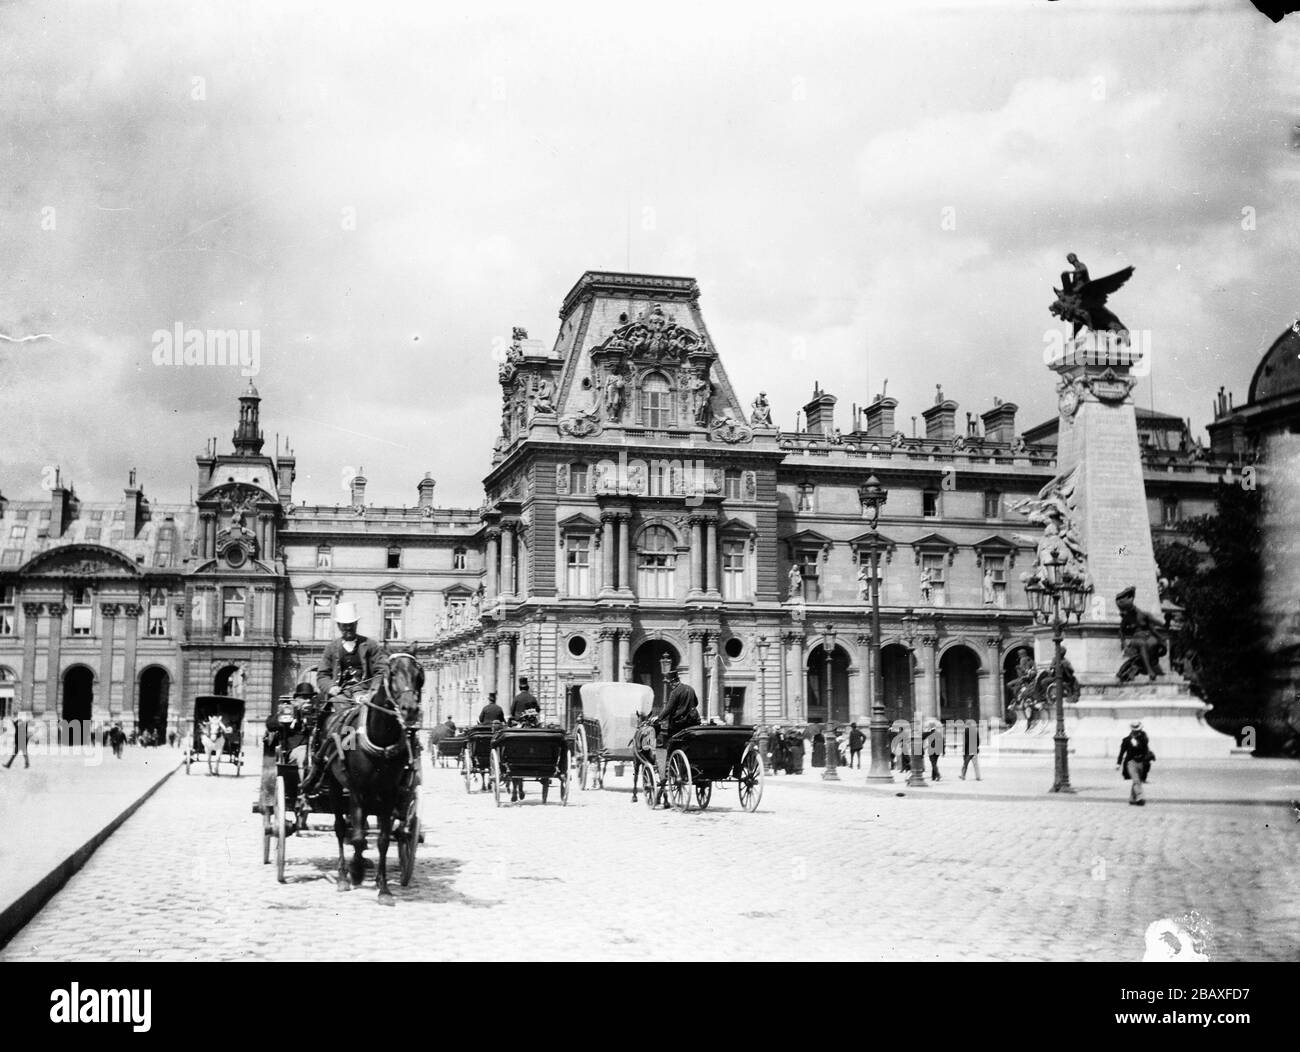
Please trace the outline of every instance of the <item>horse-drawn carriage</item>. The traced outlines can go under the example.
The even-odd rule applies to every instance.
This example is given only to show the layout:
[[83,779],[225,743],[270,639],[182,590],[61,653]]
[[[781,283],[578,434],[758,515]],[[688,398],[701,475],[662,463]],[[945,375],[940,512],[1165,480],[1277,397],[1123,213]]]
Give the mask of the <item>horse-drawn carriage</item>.
[[234,765],[236,777],[241,776],[244,763],[242,730],[245,707],[244,699],[215,695],[201,695],[194,699],[193,731],[185,751],[184,762],[187,775],[191,773],[191,766],[201,760],[206,760],[209,775],[219,775],[222,760]]
[[[419,817],[420,775],[415,723],[419,710],[418,696],[423,673],[410,655],[393,655],[388,676],[380,680],[372,692],[362,683],[340,695],[324,731],[339,745],[328,762],[328,770],[310,793],[301,793],[301,776],[285,735],[268,732],[265,745],[261,799],[254,809],[263,815],[263,863],[270,863],[273,848],[277,880],[284,884],[287,838],[311,831],[310,816],[329,814],[337,837],[340,887],[360,884],[365,863],[362,856],[373,818],[379,856],[376,878],[381,902],[392,903],[387,885],[386,856],[389,841],[397,843],[400,885],[406,887],[412,879],[418,844],[423,841]],[[350,871],[344,868],[344,840],[352,842],[354,850]]]
[[756,810],[762,797],[764,768],[752,726],[702,725],[679,730],[663,747],[658,749],[649,717],[654,699],[649,687],[633,683],[607,682],[581,685],[584,716],[575,730],[585,739],[594,783],[603,789],[607,765],[614,762],[616,775],[623,764],[632,765],[634,802],[640,792],[652,808],[665,801],[677,811],[689,810],[693,803],[701,809],[708,808],[715,783],[737,782],[741,806],[748,812]]
[[490,724],[477,724],[467,729],[464,745],[460,753],[460,766],[465,783],[466,792],[472,793],[474,789],[474,779],[478,778],[482,791],[487,791],[490,771],[491,743],[495,728]]
[[451,765],[459,767],[461,757],[466,747],[467,737],[459,734],[441,738],[436,743],[436,754],[438,765],[442,767],[448,766],[448,761],[452,761]]
[[540,782],[542,803],[546,804],[551,782],[558,781],[561,803],[567,805],[570,791],[570,737],[561,727],[532,726],[524,725],[498,728],[491,738],[489,779],[497,806],[501,806],[504,784],[509,783],[512,803],[523,797],[523,781],[530,780]]

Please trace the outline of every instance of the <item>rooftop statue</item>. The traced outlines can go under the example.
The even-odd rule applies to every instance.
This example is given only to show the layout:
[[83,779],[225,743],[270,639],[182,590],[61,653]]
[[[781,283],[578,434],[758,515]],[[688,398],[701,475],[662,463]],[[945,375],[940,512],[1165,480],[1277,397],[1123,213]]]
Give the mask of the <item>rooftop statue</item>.
[[1127,328],[1114,313],[1105,306],[1108,296],[1123,286],[1130,278],[1134,270],[1132,266],[1126,267],[1107,276],[1092,280],[1085,265],[1071,252],[1066,258],[1072,265],[1072,269],[1061,273],[1061,288],[1054,290],[1058,298],[1049,308],[1053,315],[1073,325],[1072,335],[1077,336],[1083,327],[1095,332],[1109,331],[1121,334],[1121,340],[1127,341]]

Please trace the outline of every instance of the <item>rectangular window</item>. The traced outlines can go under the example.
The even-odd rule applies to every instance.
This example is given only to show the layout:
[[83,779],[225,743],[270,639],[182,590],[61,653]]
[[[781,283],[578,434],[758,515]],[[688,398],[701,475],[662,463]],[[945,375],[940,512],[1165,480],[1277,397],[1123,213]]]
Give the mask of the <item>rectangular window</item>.
[[644,599],[672,599],[675,593],[675,572],[676,554],[673,535],[665,527],[653,526],[648,528],[642,536],[638,554],[638,595]]
[[101,527],[96,526],[94,527],[87,527],[84,534],[84,539],[87,541],[99,541],[101,536]]
[[389,547],[387,554],[387,569],[396,569],[400,568],[401,562],[401,552],[400,548],[394,547]]
[[722,579],[724,600],[743,600],[747,598],[746,581],[745,577],[746,567],[745,555],[747,542],[743,540],[725,540],[722,545]]
[[739,470],[727,469],[724,473],[724,499],[741,500],[742,492],[742,474]]
[[463,548],[456,548],[453,553],[453,561],[452,566],[453,570],[467,570],[467,551]]
[[26,525],[19,525],[17,524],[11,527],[10,535],[11,539],[25,539],[27,529]]
[[29,510],[17,510],[14,516],[16,520],[21,521],[27,520],[29,516]]
[[671,426],[671,393],[666,380],[656,375],[646,379],[643,389],[643,425],[650,428],[666,428]]
[[321,546],[317,548],[316,563],[317,568],[327,569],[332,568],[332,548],[329,546]]
[[40,514],[40,521],[47,522],[51,520],[51,509],[46,508],[42,510]]
[[93,629],[93,594],[89,588],[76,588],[73,594],[72,619],[72,636],[91,636]]
[[164,637],[168,636],[167,623],[167,596],[164,590],[158,589],[151,592],[150,597],[148,616],[148,635],[152,637]]
[[922,554],[922,588],[923,594],[927,583],[930,591],[930,604],[937,606],[946,606],[946,590],[944,574],[945,557],[941,552],[932,554]]
[[799,552],[799,568],[802,574],[804,598],[807,602],[820,601],[821,593],[819,569],[820,564],[819,553],[818,549],[807,549]]
[[567,537],[566,544],[566,594],[573,597],[585,597],[591,595],[591,576],[590,567],[591,537]]
[[0,565],[19,565],[22,560],[22,553],[21,549],[6,549],[0,557]]
[[997,608],[1005,608],[1006,604],[1007,570],[1007,558],[1003,556],[985,556],[984,561],[986,576],[984,583],[985,594],[983,598],[986,605],[991,605]]
[[16,631],[16,609],[15,590],[13,586],[0,585],[0,636],[13,636]]
[[110,542],[121,542],[124,538],[124,531],[120,529],[112,531],[109,538]]
[[245,635],[246,599],[246,589],[239,587],[227,587],[222,589],[223,595],[223,609],[222,614],[223,626],[222,637],[232,640],[244,639]]
[[670,493],[671,482],[669,465],[667,461],[660,459],[654,459],[649,462],[648,471],[648,496],[663,496]]
[[114,512],[113,517],[113,521],[119,521],[124,522],[125,518],[124,510],[119,509]]
[[810,483],[800,484],[797,490],[797,498],[796,511],[815,511],[815,486]]
[[1162,525],[1168,527],[1177,525],[1181,518],[1179,500],[1174,497],[1164,497],[1161,502],[1161,519]]
[[400,597],[392,597],[383,599],[383,629],[385,642],[394,641],[399,641],[403,639],[403,619],[402,612],[404,603]]
[[312,638],[316,640],[332,640],[332,598],[327,595],[316,595],[311,598],[312,618]]
[[157,552],[155,558],[155,566],[160,567],[167,567],[170,563],[170,552]]
[[927,491],[923,493],[923,517],[938,517],[938,511],[939,495],[937,492]]
[[468,609],[468,599],[464,596],[456,596],[447,600],[447,609],[449,621],[453,625],[463,620],[467,613]]
[[93,510],[90,514],[91,521],[100,522],[103,518],[103,510]]
[[984,493],[984,517],[990,519],[1001,517],[1001,493],[994,491],[988,491]]
[[586,464],[573,464],[570,470],[570,493],[577,495],[586,494],[588,490],[588,470]]

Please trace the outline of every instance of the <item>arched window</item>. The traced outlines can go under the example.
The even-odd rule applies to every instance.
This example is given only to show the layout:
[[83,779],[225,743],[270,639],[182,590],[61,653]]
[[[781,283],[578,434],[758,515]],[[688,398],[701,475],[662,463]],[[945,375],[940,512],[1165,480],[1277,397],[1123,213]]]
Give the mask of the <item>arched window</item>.
[[670,385],[664,375],[653,373],[645,378],[642,387],[642,422],[644,426],[652,428],[666,428],[672,426],[672,394]]
[[663,526],[651,526],[643,532],[640,539],[638,568],[639,574],[638,588],[640,599],[672,599],[675,593],[674,583],[676,556],[674,536]]

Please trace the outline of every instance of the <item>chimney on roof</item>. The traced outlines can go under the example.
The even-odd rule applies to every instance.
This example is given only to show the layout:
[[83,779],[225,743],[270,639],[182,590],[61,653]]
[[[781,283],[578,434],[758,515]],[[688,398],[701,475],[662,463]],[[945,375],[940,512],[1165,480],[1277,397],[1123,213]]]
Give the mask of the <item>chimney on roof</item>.
[[941,390],[935,404],[922,412],[926,427],[926,440],[950,440],[956,437],[955,424],[958,403],[950,399],[943,399]]
[[358,473],[351,481],[351,502],[353,507],[362,507],[365,503],[365,491],[367,480],[362,473],[363,469],[360,469]]
[[980,415],[984,426],[984,437],[988,442],[1009,443],[1014,441],[1016,435],[1015,426],[1015,419],[1018,408],[1016,404],[995,399],[993,408]]
[[53,539],[62,538],[70,520],[71,504],[69,489],[62,484],[61,471],[56,465],[54,478],[51,490],[51,511],[48,532],[48,536]]
[[894,412],[898,403],[896,399],[880,396],[863,410],[866,421],[866,433],[870,436],[878,436],[889,437],[895,432]]
[[146,517],[147,503],[144,498],[142,490],[136,483],[136,470],[132,468],[129,475],[129,483],[124,492],[125,513],[124,518],[124,527],[127,532],[126,539],[133,539],[138,536],[141,527]]
[[815,382],[813,397],[804,407],[807,432],[822,435],[828,438],[834,435],[834,407],[837,401],[836,397],[821,390],[819,384]]
[[418,502],[418,506],[422,508],[433,508],[433,502],[435,483],[429,472],[426,472],[420,481],[417,486],[419,497]]

